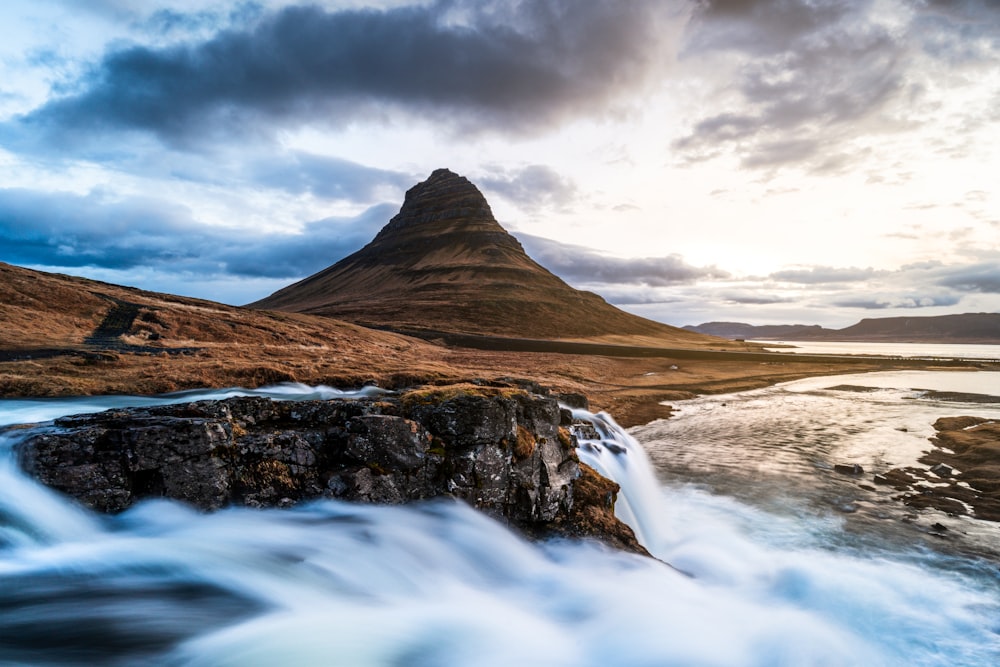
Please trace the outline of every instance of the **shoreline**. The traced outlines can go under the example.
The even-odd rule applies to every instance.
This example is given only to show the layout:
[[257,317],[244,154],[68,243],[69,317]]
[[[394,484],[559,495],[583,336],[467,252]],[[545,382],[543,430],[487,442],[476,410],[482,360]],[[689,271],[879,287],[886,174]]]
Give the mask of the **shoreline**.
[[[747,358],[740,353],[691,354],[689,358],[665,356],[610,356],[603,354],[493,350],[429,344],[411,339],[415,344],[384,349],[349,349],[337,354],[328,349],[286,345],[265,346],[236,344],[207,346],[178,355],[120,350],[92,351],[84,355],[78,350],[35,358],[16,358],[0,361],[0,396],[7,398],[36,398],[79,395],[160,394],[183,390],[240,386],[250,389],[288,381],[345,388],[373,384],[392,390],[473,381],[498,382],[527,379],[561,392],[586,394],[594,410],[606,410],[625,428],[669,417],[672,409],[661,402],[750,390],[808,377],[904,369],[933,370],[941,365],[908,361],[837,358],[823,359],[783,358],[763,361]],[[975,363],[963,366],[975,370]]]

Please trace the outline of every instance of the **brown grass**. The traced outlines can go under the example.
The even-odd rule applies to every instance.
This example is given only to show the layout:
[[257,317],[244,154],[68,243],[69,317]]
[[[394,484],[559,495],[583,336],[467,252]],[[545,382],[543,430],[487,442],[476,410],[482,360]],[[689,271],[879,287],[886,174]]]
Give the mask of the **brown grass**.
[[[557,391],[587,393],[594,409],[607,409],[626,426],[669,415],[669,410],[658,402],[688,398],[697,394],[737,391],[812,375],[873,370],[875,365],[822,364],[622,358],[569,354],[505,352],[448,348],[412,338],[369,329],[324,317],[238,308],[201,300],[141,291],[73,277],[37,272],[0,263],[0,351],[58,347],[87,352],[89,356],[62,355],[0,362],[0,396],[55,396],[120,393],[152,394],[192,388],[238,386],[251,388],[286,380],[351,388],[372,380],[389,389],[480,380],[501,384],[509,378],[530,378]],[[140,305],[139,314],[122,342],[153,348],[151,355],[114,351],[95,353],[82,344],[112,306],[108,297]],[[502,391],[469,383],[466,391]],[[188,354],[168,354],[175,348],[195,348]]]
[[519,424],[517,428],[516,440],[513,449],[514,459],[517,461],[523,460],[529,457],[534,453],[537,443],[534,435],[527,429],[523,426]]
[[436,386],[422,387],[405,392],[401,398],[403,406],[407,410],[413,406],[435,404],[450,400],[459,396],[509,397],[519,394],[526,394],[523,390],[518,389],[507,386],[497,386],[477,384],[466,382],[450,382],[442,386]]

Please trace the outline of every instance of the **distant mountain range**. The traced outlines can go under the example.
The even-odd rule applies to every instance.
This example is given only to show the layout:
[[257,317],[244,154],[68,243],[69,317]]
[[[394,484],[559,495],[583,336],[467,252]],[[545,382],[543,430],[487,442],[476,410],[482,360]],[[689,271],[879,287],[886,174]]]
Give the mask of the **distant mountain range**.
[[737,322],[710,322],[684,328],[690,331],[732,339],[753,340],[830,341],[936,343],[1000,344],[1000,313],[969,313],[952,315],[916,317],[868,318],[843,329],[827,329],[817,325],[770,325],[758,326]]

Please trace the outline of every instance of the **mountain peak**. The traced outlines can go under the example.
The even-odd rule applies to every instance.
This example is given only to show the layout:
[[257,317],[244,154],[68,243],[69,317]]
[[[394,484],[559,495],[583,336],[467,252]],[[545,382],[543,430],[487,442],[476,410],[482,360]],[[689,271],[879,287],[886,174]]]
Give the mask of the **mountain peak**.
[[702,337],[617,310],[595,294],[574,289],[531,259],[517,240],[497,222],[483,194],[469,180],[447,169],[437,169],[424,181],[409,189],[399,211],[367,246],[331,266],[252,305],[256,307],[327,315],[366,325],[463,333],[542,338],[573,338],[612,335],[640,335],[698,344]]
[[445,168],[433,170],[429,177],[408,190],[400,210],[380,232],[376,239],[397,233],[406,228],[436,223],[437,228],[450,223],[459,223],[463,228],[483,226],[500,229],[485,198],[476,186],[467,179]]

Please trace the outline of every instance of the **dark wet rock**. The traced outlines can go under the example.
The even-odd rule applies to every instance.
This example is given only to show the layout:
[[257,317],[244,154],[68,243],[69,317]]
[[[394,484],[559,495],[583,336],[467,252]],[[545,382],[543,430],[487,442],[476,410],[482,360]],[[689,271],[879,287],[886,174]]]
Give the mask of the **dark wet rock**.
[[844,384],[829,387],[828,390],[833,391],[837,391],[859,393],[872,393],[882,390],[878,387],[864,386]]
[[970,403],[995,404],[1000,403],[1000,396],[963,392],[941,391],[928,390],[923,393],[922,398],[931,399],[938,401]]
[[951,477],[954,471],[952,467],[943,463],[939,463],[930,467],[930,471],[936,475],[943,478]]
[[[967,513],[971,509],[977,519],[1000,521],[1000,422],[982,417],[969,416],[939,418],[934,424],[937,434],[930,441],[936,446],[919,459],[921,463],[927,465],[936,477],[930,479],[936,483],[934,498],[939,500],[944,510],[957,514]],[[950,469],[950,475],[941,474],[944,469]]]
[[589,409],[589,401],[586,395],[578,393],[560,393],[554,397],[563,405],[569,408],[585,409]]
[[603,477],[592,468],[580,463],[580,476],[574,484],[574,504],[569,513],[568,520],[558,522],[550,528],[551,532],[573,538],[596,538],[613,547],[645,555],[650,555],[646,549],[637,541],[632,530],[615,516],[614,507],[620,488],[618,484]]
[[488,443],[511,442],[516,438],[517,416],[517,404],[513,399],[500,396],[491,397],[463,393],[442,402],[415,405],[407,412],[412,418],[426,425],[427,429],[453,450],[461,450],[479,447]]
[[601,435],[593,425],[588,422],[574,422],[571,429],[573,433],[578,439],[585,440],[601,440]]
[[910,472],[911,469],[896,468],[874,475],[873,480],[876,484],[887,486],[891,486],[897,490],[902,491],[910,488],[913,483],[919,479]]
[[838,473],[850,475],[862,475],[864,472],[862,465],[856,464],[835,464],[833,468]]
[[377,414],[358,417],[349,422],[349,433],[344,449],[344,455],[361,464],[369,464],[388,471],[413,471],[425,465],[431,440],[431,436],[421,425],[414,421],[394,416]]
[[575,451],[577,437],[561,425],[562,416],[557,399],[516,389],[463,385],[410,392],[398,398],[316,401],[280,401],[249,397],[159,407],[122,409],[59,419],[51,426],[36,428],[17,448],[22,466],[39,480],[99,511],[118,512],[147,497],[168,497],[211,511],[231,504],[258,507],[284,507],[303,500],[326,497],[355,501],[393,504],[440,496],[457,497],[528,534],[589,536],[643,554],[629,528],[611,514],[595,519],[594,503],[606,511],[608,498],[595,500],[592,477],[582,477]]

